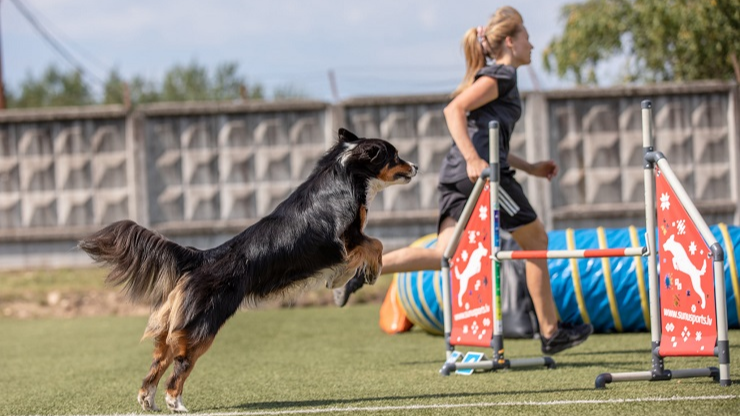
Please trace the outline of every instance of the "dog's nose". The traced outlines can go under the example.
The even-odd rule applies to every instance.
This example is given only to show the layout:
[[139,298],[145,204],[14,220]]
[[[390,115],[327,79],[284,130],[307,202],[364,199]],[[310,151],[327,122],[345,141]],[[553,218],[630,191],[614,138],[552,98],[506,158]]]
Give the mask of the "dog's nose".
[[417,174],[418,170],[418,166],[416,164],[412,163],[410,164],[412,167],[412,176],[415,176]]

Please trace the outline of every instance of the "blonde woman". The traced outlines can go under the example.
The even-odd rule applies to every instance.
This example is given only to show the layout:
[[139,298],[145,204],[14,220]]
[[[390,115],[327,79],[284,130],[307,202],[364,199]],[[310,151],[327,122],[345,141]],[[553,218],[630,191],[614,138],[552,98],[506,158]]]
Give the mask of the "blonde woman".
[[[466,74],[444,110],[445,119],[454,142],[442,164],[438,189],[440,193],[440,212],[437,245],[431,249],[407,247],[383,255],[383,273],[391,273],[435,269],[439,268],[444,249],[448,245],[464,205],[472,191],[474,183],[488,165],[489,146],[488,123],[496,119],[500,125],[498,141],[500,158],[500,224],[524,250],[547,250],[548,238],[545,229],[526,197],[521,186],[514,177],[515,170],[522,170],[530,175],[550,180],[559,172],[556,164],[550,160],[530,163],[509,152],[509,143],[515,124],[520,118],[522,105],[517,85],[517,67],[531,63],[532,45],[520,14],[512,7],[506,6],[497,10],[486,26],[468,29],[462,41],[466,60]],[[558,322],[546,259],[526,262],[526,281],[538,318],[543,354],[553,354],[582,343],[594,331],[590,324],[566,325]],[[343,288],[335,291],[335,301],[340,307],[345,304],[351,293],[359,289],[363,283],[361,279],[353,279]]]

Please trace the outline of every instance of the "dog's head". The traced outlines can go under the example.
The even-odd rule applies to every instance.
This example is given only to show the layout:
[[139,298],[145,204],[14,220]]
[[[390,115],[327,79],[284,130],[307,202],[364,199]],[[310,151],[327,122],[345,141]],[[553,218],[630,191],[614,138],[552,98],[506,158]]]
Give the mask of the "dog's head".
[[405,161],[399,157],[397,149],[390,143],[382,139],[366,138],[360,138],[346,129],[340,128],[338,133],[339,141],[336,146],[340,151],[339,158],[340,162],[350,173],[365,176],[370,180],[377,181],[378,185],[382,188],[395,184],[402,184],[409,183],[413,177],[417,174],[418,168],[415,164]]

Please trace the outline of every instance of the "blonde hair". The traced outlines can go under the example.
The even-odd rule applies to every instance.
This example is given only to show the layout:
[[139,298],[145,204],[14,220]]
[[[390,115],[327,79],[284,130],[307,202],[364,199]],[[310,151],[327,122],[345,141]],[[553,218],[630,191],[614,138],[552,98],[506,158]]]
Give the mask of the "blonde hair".
[[487,25],[482,28],[482,39],[479,41],[479,28],[471,28],[465,33],[462,43],[466,64],[466,72],[462,81],[452,95],[456,96],[469,87],[474,81],[475,74],[486,65],[486,57],[494,59],[500,55],[506,37],[515,36],[523,27],[523,19],[517,10],[509,6],[505,6],[498,9],[491,17]]

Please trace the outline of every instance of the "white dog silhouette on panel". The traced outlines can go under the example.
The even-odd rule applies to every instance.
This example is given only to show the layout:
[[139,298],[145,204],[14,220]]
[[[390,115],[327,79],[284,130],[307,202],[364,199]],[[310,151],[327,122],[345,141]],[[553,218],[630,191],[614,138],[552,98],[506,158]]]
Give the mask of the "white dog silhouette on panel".
[[695,293],[700,296],[702,309],[705,309],[706,297],[701,287],[701,277],[706,273],[706,258],[701,269],[702,270],[697,269],[691,261],[686,251],[682,245],[675,241],[673,233],[663,245],[663,249],[670,252],[673,256],[672,263],[674,269],[683,273],[689,276]]
[[473,252],[462,274],[455,265],[455,271],[456,277],[460,282],[460,289],[458,295],[458,306],[463,307],[462,299],[467,287],[470,278],[477,274],[481,271],[481,260],[489,251],[479,242],[477,247]]

